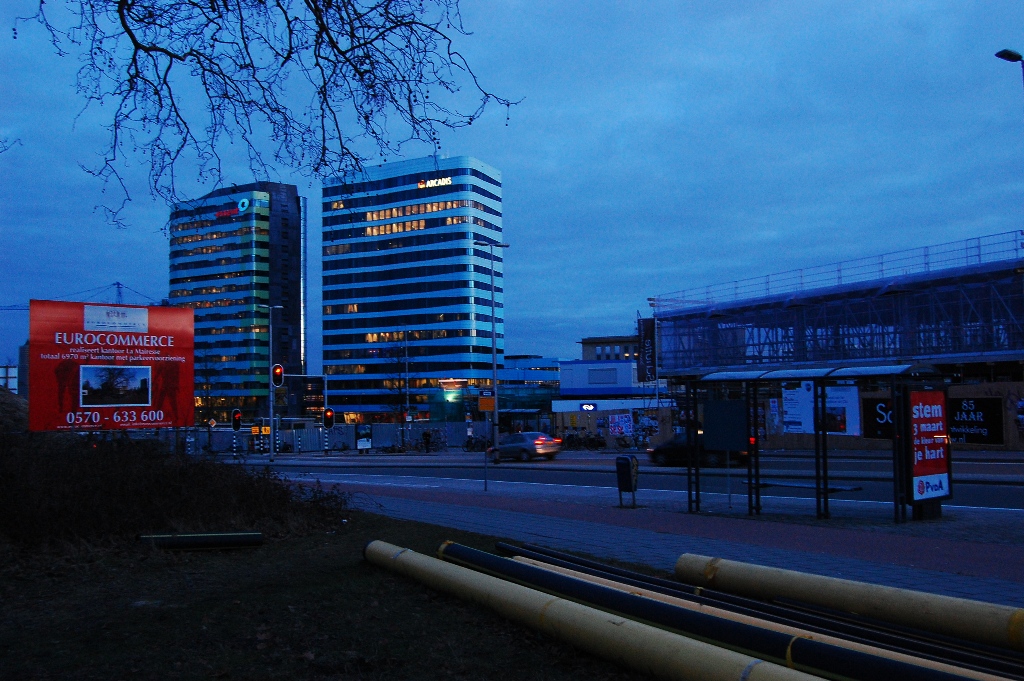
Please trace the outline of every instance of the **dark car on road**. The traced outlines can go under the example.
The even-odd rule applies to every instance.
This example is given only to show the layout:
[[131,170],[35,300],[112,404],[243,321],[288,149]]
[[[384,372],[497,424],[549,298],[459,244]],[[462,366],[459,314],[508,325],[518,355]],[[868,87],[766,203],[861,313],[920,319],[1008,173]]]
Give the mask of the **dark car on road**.
[[561,440],[540,432],[524,432],[505,436],[499,439],[499,445],[488,450],[489,455],[494,463],[498,463],[502,458],[510,458],[526,462],[537,456],[543,456],[550,460],[554,459],[561,446]]
[[[689,461],[689,452],[691,448],[687,435],[684,433],[675,435],[670,439],[648,450],[650,461],[654,464],[660,466],[687,466]],[[698,449],[701,453],[699,465],[703,467],[725,467],[727,462],[727,452],[718,450],[707,451],[703,449],[702,435],[698,433],[696,439]],[[748,452],[732,452],[728,459],[728,464],[746,466]]]

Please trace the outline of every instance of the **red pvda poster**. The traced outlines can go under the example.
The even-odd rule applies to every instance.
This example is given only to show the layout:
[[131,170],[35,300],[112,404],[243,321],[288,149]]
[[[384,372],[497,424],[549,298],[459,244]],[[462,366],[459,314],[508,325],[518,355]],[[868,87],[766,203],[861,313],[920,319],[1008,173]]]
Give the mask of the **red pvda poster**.
[[951,495],[950,481],[950,452],[945,394],[941,391],[910,391],[910,420],[912,440],[911,483],[912,500],[917,501],[947,497]]
[[30,304],[29,373],[29,422],[31,431],[76,430],[103,430],[192,426],[194,417],[194,316],[190,308],[136,306],[33,300]]

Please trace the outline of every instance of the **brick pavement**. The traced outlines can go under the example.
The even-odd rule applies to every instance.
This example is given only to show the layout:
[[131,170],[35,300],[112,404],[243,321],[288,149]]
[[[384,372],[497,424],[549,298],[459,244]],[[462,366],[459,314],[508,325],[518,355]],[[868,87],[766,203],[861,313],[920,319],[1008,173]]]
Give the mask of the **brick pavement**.
[[690,552],[839,577],[1024,607],[1024,511],[948,507],[942,520],[893,525],[891,504],[832,501],[833,521],[814,520],[814,500],[768,496],[763,502],[772,512],[757,520],[736,515],[747,508],[745,496],[735,496],[732,512],[726,506],[725,495],[704,495],[706,514],[686,514],[684,493],[661,490],[640,490],[637,509],[618,509],[618,494],[613,488],[491,481],[487,494],[478,480],[349,474],[290,475],[304,481],[316,478],[352,493],[352,506],[370,512],[586,553],[599,558],[644,564],[669,573],[679,553]]

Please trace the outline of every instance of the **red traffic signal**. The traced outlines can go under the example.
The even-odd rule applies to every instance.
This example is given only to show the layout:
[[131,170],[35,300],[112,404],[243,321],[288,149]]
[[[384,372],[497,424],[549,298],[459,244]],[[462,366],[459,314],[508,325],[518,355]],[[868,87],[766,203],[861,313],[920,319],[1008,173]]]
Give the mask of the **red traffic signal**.
[[231,424],[233,431],[238,431],[241,429],[242,421],[242,415],[240,409],[234,409],[231,414]]
[[274,364],[271,371],[272,382],[275,387],[281,387],[284,382],[284,367],[280,364]]
[[334,425],[335,413],[333,409],[328,408],[324,410],[323,419],[323,424],[325,428],[332,428]]

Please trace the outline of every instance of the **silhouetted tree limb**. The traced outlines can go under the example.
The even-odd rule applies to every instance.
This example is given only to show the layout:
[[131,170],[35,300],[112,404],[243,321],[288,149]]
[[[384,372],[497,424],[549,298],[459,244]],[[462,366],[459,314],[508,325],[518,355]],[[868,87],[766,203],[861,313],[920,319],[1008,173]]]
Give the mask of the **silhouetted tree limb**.
[[[154,196],[177,201],[176,175],[197,166],[200,181],[221,183],[223,144],[241,144],[247,152],[251,171],[260,179],[280,164],[318,178],[351,173],[375,156],[395,156],[407,142],[422,141],[439,148],[439,129],[471,125],[491,101],[507,107],[513,103],[484,89],[452,40],[465,33],[456,0],[83,0],[63,0],[72,21],[54,15],[54,3],[41,2],[34,18],[46,29],[58,54],[79,55],[78,89],[89,104],[110,107],[109,142],[102,165],[89,171],[124,188],[119,168],[128,155],[142,154],[150,165],[149,184]],[[466,111],[454,102],[462,85],[473,88]]]

